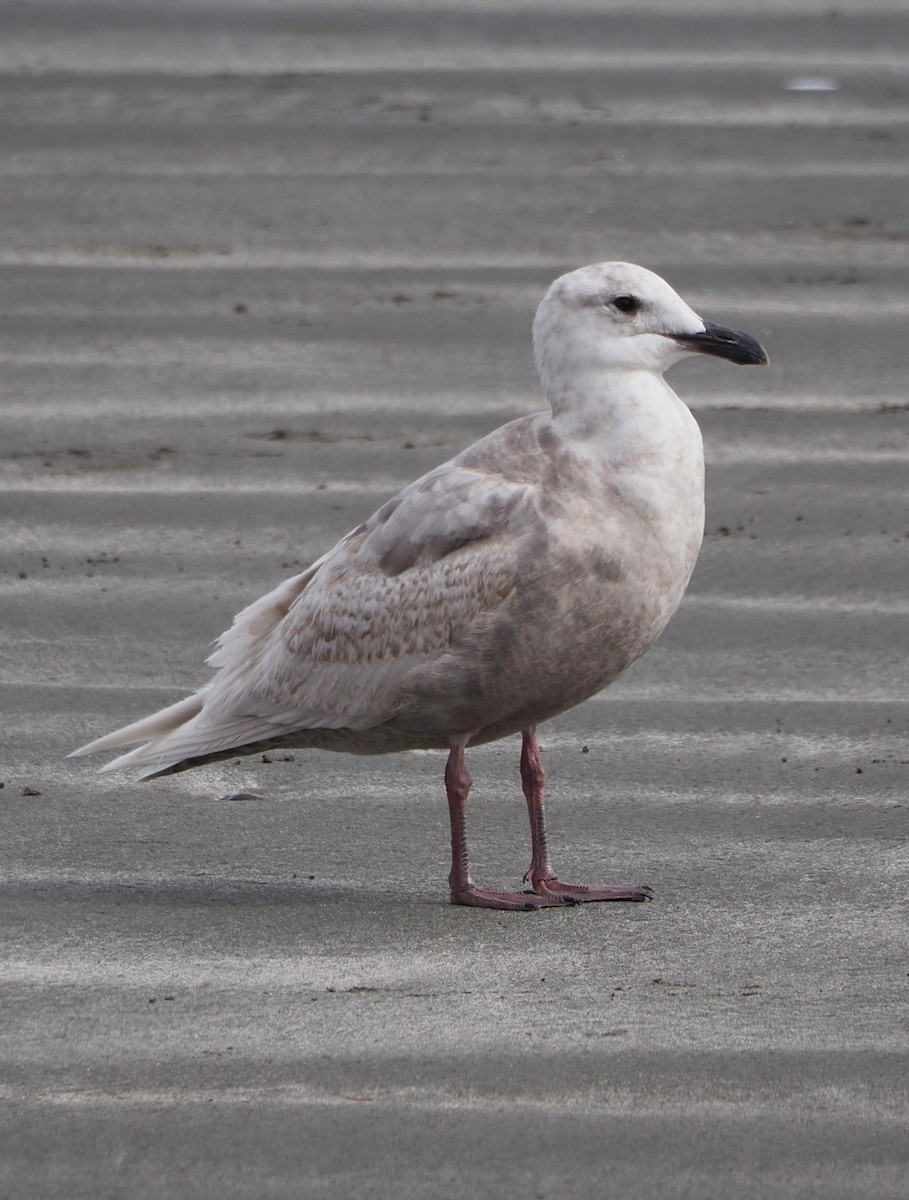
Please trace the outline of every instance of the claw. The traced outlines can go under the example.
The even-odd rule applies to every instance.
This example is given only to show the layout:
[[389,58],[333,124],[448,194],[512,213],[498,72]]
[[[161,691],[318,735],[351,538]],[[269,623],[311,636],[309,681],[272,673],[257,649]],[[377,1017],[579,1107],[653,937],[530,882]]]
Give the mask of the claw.
[[541,896],[561,897],[565,901],[570,903],[605,902],[617,901],[642,902],[651,900],[654,894],[649,886],[623,886],[587,885],[564,883],[553,875],[537,878],[534,882],[534,890]]

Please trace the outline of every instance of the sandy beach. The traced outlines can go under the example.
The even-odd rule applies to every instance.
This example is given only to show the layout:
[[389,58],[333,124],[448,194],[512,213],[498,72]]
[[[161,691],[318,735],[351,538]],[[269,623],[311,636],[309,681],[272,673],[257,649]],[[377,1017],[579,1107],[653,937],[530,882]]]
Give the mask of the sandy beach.
[[[365,0],[330,4],[44,0],[0,12],[0,281],[3,751],[0,780],[0,1193],[35,1200],[520,1198],[900,1200],[909,1193],[909,825],[906,661],[909,425],[904,346],[909,305],[909,14],[897,3],[670,3]],[[668,376],[702,426],[708,459],[706,541],[684,604],[658,645],[609,691],[544,727],[552,843],[565,877],[651,885],[655,902],[512,915],[450,907],[442,753],[364,759],[305,751],[224,762],[147,784],[97,773],[68,751],[201,685],[210,644],[240,608],[314,559],[403,485],[498,425],[542,405],[529,343],[534,308],[556,274],[604,258],[637,261],[660,273],[704,318],[748,331],[769,349],[769,370],[689,360]],[[490,886],[518,887],[529,853],[515,738],[472,752],[471,832],[474,873]]]

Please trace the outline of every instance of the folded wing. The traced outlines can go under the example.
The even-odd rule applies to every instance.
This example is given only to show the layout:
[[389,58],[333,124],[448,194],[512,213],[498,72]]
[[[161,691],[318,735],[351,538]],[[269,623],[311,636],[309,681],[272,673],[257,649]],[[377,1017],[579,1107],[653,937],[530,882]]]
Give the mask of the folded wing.
[[112,761],[104,771],[135,765],[145,777],[305,730],[371,730],[391,719],[399,706],[408,672],[441,656],[472,624],[492,614],[513,591],[519,568],[522,531],[535,512],[534,487],[451,462],[410,485],[306,571],[286,581],[240,613],[208,661],[218,671],[211,683],[193,696],[76,751],[80,754],[149,739],[147,744]]

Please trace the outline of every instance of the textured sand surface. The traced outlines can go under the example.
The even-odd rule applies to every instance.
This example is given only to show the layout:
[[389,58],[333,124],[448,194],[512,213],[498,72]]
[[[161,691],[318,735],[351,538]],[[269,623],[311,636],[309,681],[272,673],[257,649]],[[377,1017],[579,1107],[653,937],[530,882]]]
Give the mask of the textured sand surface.
[[[905,361],[909,268],[909,18],[903,4],[741,3],[424,3],[44,3],[0,8],[0,353],[3,763],[0,769],[0,1192],[11,1197],[457,1197],[903,1198],[909,1191],[909,814],[906,668],[909,422]],[[769,348],[769,371],[684,362],[670,378],[702,423],[708,455],[708,537],[686,601],[663,640],[616,688],[544,729],[555,862],[565,875],[653,885],[655,903],[511,916],[447,906],[447,817],[437,753],[371,760],[298,752],[295,761],[226,763],[145,785],[95,774],[66,751],[199,685],[208,645],[241,606],[317,555],[401,485],[503,421],[540,406],[528,340],[533,308],[556,273],[606,257],[640,261],[660,273],[706,318],[746,329]],[[515,887],[529,855],[514,739],[473,752],[472,849],[477,877]],[[219,800],[244,787],[261,800]]]

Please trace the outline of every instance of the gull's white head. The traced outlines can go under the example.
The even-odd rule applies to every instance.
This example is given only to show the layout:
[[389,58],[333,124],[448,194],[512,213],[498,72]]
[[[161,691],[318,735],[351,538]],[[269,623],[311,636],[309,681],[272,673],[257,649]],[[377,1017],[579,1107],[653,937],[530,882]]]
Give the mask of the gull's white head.
[[555,279],[538,308],[533,328],[534,354],[544,388],[552,399],[573,378],[612,371],[648,371],[660,374],[689,352],[709,353],[742,364],[765,364],[768,360],[764,350],[751,336],[703,321],[661,277],[638,265],[608,261],[579,269]]

